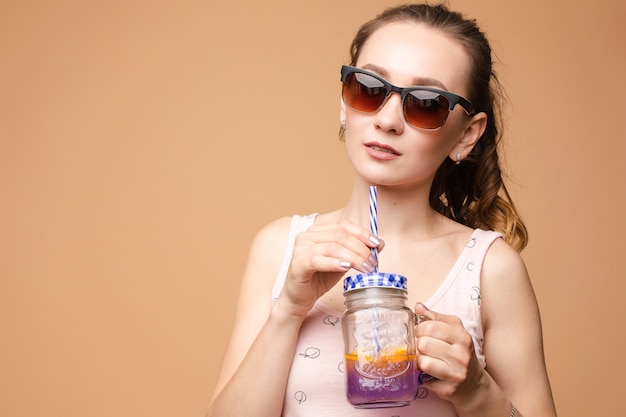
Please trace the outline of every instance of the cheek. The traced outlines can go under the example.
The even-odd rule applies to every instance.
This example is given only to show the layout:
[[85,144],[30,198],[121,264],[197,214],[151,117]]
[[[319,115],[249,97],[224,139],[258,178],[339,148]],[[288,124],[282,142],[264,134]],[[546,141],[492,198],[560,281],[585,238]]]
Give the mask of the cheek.
[[414,137],[409,141],[410,145],[409,148],[416,154],[420,155],[425,158],[429,158],[437,160],[443,160],[446,155],[453,149],[457,141],[457,136],[447,132],[442,128],[440,131],[430,132],[416,131]]
[[351,133],[348,127],[345,132],[343,137],[344,145],[345,150],[350,160],[353,159],[357,151],[361,146],[355,138],[355,134]]
[[450,113],[446,122],[442,128],[440,129],[440,133],[445,136],[446,140],[453,142],[457,142],[461,137],[466,127],[466,123],[469,119],[457,105],[456,110]]
[[347,127],[343,137],[344,147],[345,152],[348,159],[353,168],[357,169],[367,162],[367,154],[364,147],[362,136],[358,133],[360,130],[350,123],[350,117],[348,117]]
[[344,118],[341,120],[346,122],[344,135],[344,139],[346,143],[346,146],[351,146],[356,147],[362,144],[367,136],[371,134],[368,133],[368,128],[371,124],[371,122],[367,115],[355,112],[348,108],[346,108],[345,113],[341,113]]
[[431,144],[432,148],[431,150],[435,155],[436,153],[442,162],[457,146],[462,137],[462,129],[463,127],[458,120],[450,120],[453,118],[449,118],[445,125],[440,130],[436,132],[436,140]]

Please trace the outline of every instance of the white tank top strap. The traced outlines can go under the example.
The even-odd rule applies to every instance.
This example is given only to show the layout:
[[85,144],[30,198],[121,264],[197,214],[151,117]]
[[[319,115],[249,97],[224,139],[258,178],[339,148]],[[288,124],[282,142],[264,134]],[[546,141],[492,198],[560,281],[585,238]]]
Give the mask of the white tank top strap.
[[486,252],[494,241],[499,238],[503,238],[503,234],[492,230],[475,229],[474,233],[468,242],[467,245],[468,248],[472,248],[472,257],[482,260],[485,256]]
[[279,295],[283,288],[286,276],[291,260],[295,244],[296,236],[300,233],[306,230],[314,224],[317,213],[316,213],[305,216],[297,215],[292,216],[288,238],[282,263],[273,286],[272,293],[272,304],[277,300]]

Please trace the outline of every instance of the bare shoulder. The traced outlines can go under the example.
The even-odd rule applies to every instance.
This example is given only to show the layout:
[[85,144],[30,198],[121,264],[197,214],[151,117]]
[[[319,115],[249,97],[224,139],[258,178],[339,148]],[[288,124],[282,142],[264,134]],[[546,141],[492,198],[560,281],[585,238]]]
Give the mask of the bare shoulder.
[[267,289],[272,283],[274,278],[278,272],[284,255],[292,219],[291,217],[282,217],[262,227],[256,234],[252,243],[244,276],[244,283],[257,289],[261,286]]
[[494,326],[496,320],[503,323],[509,320],[516,320],[522,317],[533,317],[533,321],[538,319],[538,306],[530,278],[524,261],[520,254],[502,239],[496,239],[488,250],[484,260],[481,278],[481,297],[483,301],[482,307],[484,324],[487,329]]
[[282,217],[262,227],[257,233],[254,239],[252,247],[252,252],[259,250],[263,252],[266,259],[274,261],[276,256],[282,257],[284,250],[284,245],[287,241],[291,225],[292,217]]
[[257,233],[256,238],[269,238],[287,234],[291,225],[292,217],[286,216],[277,219],[267,224],[260,229]]
[[249,253],[240,286],[236,320],[236,328],[240,321],[244,321],[248,328],[253,318],[259,321],[255,324],[260,325],[263,318],[269,313],[272,288],[280,267],[285,251],[291,222],[291,218],[284,217],[267,224],[258,231],[253,240]]
[[509,245],[502,239],[496,239],[487,252],[483,264],[483,280],[497,280],[502,284],[512,284],[517,280],[528,281],[528,275],[527,270],[523,260],[519,253]]

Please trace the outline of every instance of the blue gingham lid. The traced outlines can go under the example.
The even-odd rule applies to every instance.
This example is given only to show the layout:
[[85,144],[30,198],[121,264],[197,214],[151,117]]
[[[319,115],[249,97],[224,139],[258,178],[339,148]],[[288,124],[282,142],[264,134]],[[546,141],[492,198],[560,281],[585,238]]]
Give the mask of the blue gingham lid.
[[378,272],[372,272],[374,273],[352,275],[345,278],[344,281],[344,293],[354,290],[360,289],[377,287],[380,288],[393,288],[407,291],[407,278],[401,275],[397,274]]

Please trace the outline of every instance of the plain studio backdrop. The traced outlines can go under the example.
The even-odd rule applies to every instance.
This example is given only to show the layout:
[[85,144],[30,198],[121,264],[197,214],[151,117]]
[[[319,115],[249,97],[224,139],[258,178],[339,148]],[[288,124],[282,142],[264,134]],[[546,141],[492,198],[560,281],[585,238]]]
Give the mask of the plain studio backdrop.
[[[359,25],[395,1],[150,1],[5,1],[0,2],[0,416],[9,417],[201,416],[208,403],[232,323],[239,281],[252,237],[266,223],[281,216],[331,210],[343,204],[353,177],[337,134],[339,126],[339,67],[348,60],[348,46]],[[623,416],[626,270],[624,266],[625,158],[625,7],[621,0],[567,2],[480,0],[454,0],[450,5],[475,17],[490,37],[499,61],[497,68],[509,96],[504,150],[509,188],[530,230],[530,243],[524,254],[542,311],[547,362],[558,410],[562,416]]]

